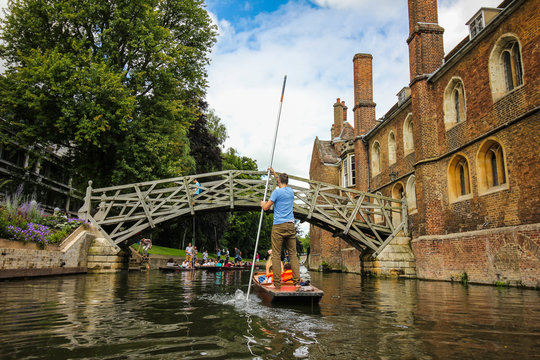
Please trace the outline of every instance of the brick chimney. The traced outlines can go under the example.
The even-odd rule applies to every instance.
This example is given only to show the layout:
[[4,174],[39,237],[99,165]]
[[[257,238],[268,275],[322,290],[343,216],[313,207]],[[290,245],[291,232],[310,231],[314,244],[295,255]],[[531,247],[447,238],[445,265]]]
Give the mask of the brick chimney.
[[411,83],[417,78],[432,73],[441,66],[444,57],[443,40],[443,35],[444,29],[438,25],[437,0],[408,0],[409,18],[409,38],[406,40],[409,46],[410,76]]
[[337,98],[336,103],[333,105],[334,109],[334,123],[331,131],[332,139],[339,137],[341,133],[343,128],[343,124],[346,120],[346,114],[347,108],[344,101],[340,101],[340,98]]
[[363,135],[373,128],[376,124],[375,113],[375,104],[373,100],[372,59],[372,55],[368,54],[356,54],[353,59],[354,96],[354,106],[353,110],[354,116],[354,132],[355,136]]

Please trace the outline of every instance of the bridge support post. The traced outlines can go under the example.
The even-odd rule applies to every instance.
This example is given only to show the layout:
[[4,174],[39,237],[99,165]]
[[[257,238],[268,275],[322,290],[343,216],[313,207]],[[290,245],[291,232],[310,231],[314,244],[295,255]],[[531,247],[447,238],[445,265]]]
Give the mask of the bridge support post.
[[84,203],[82,207],[78,210],[78,214],[79,218],[84,219],[82,220],[88,221],[90,216],[91,208],[91,204],[92,184],[93,184],[92,180],[88,180],[88,186],[86,190],[86,194],[84,199]]

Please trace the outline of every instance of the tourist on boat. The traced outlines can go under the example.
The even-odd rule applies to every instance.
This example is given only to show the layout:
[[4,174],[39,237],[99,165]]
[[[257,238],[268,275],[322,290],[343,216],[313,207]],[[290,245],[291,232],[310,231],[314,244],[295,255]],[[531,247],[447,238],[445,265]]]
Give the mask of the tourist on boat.
[[206,249],[203,253],[203,261],[204,261],[208,260],[208,252]]
[[[266,262],[266,271],[267,275],[269,273],[271,268],[272,268],[272,260],[271,262],[272,249],[268,250],[269,257]],[[284,271],[284,267],[283,262],[280,261],[281,265],[281,269],[282,273]]]
[[190,266],[191,264],[186,258],[182,263],[181,267],[184,268],[189,268],[192,266]]
[[193,260],[193,249],[191,241],[186,248],[185,250],[186,258],[187,261],[190,262]]
[[[278,187],[272,193],[268,201],[261,201],[260,205],[264,211],[268,211],[274,204],[274,217],[271,238],[273,255],[271,256],[273,267],[277,275],[281,276],[280,259],[282,248],[284,243],[289,255],[292,269],[293,277],[292,281],[295,286],[300,283],[300,275],[298,259],[296,249],[296,230],[294,224],[293,203],[294,205],[294,191],[288,185],[288,176],[285,172],[278,176],[272,168],[269,168],[270,173],[277,178],[277,183]],[[277,289],[281,288],[280,277],[276,277],[273,281],[273,286]]]
[[174,267],[175,265],[175,263],[173,259],[171,258],[169,259],[168,260],[168,261],[166,265],[168,267]]
[[221,260],[216,262],[216,267],[223,267],[223,261]]

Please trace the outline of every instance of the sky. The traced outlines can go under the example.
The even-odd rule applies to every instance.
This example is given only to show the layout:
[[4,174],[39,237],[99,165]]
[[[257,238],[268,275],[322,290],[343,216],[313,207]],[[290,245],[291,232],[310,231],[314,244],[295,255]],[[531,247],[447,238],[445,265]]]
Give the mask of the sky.
[[[284,75],[287,79],[273,163],[275,171],[308,178],[311,154],[316,135],[323,140],[330,140],[330,128],[333,122],[333,105],[338,97],[348,105],[348,119],[352,122],[353,92],[352,59],[356,53],[368,53],[373,55],[373,87],[377,118],[382,117],[397,101],[396,94],[409,83],[408,51],[406,41],[408,34],[408,13],[407,0],[206,0],[207,8],[219,31],[218,40],[212,51],[208,74],[207,102],[227,127],[228,137],[225,147],[233,147],[242,155],[256,160],[260,170],[265,170],[270,163]],[[438,0],[439,24],[445,28],[444,41],[446,53],[469,34],[465,24],[481,7],[496,7],[503,0]],[[0,0],[0,7],[4,9],[8,0]]]
[[[273,166],[276,171],[308,178],[311,155],[315,138],[330,140],[330,128],[333,122],[333,105],[338,97],[348,105],[348,122],[353,120],[353,58],[356,53],[368,53],[373,55],[373,87],[377,118],[382,117],[397,101],[397,93],[409,83],[408,47],[406,41],[408,34],[408,9],[406,0],[213,0],[206,0],[207,8],[219,29],[219,37],[211,56],[212,61],[209,68],[207,101],[227,127],[229,137],[224,146],[235,148],[241,155],[256,159],[259,169],[264,170],[270,163],[274,133],[279,111],[283,77],[287,76]],[[482,7],[496,7],[503,0],[439,0],[438,6],[439,24],[445,29],[444,40],[445,54],[469,34],[465,23]]]

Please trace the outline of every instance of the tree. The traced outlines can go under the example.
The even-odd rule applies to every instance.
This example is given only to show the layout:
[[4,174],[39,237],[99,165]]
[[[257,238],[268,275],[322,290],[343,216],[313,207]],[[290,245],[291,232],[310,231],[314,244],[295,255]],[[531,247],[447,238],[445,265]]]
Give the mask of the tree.
[[188,133],[191,125],[198,119],[199,104],[206,92],[206,66],[209,62],[209,53],[216,38],[216,30],[201,0],[12,0],[2,21],[0,55],[6,64],[6,72],[0,78],[0,115],[8,121],[0,124],[17,130],[17,142],[24,145],[38,142],[44,145],[59,145],[67,149],[73,171],[82,179],[92,178],[96,186],[176,176],[193,172],[196,164],[190,153]]
[[[229,218],[228,227],[224,235],[224,240],[229,247],[237,247],[242,250],[244,257],[251,257],[253,253],[260,217],[260,211],[247,212],[233,213]],[[250,170],[257,171],[258,167],[256,161],[246,156],[241,156],[234,148],[229,148],[223,155],[223,170]],[[263,255],[265,249],[270,249],[271,241],[270,237],[273,219],[273,214],[264,216],[259,242],[258,252]],[[242,175],[244,177],[258,178],[256,176]]]

